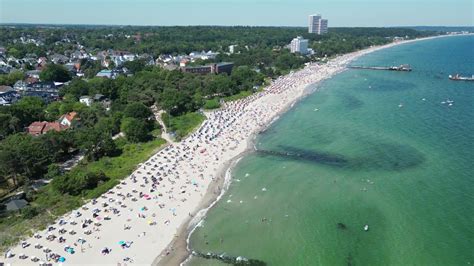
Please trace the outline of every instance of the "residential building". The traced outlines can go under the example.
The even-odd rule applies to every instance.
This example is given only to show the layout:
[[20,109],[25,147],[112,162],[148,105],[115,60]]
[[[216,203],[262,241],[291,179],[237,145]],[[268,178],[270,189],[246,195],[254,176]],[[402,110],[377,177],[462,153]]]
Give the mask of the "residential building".
[[86,59],[90,57],[85,51],[79,50],[77,50],[72,53],[71,52],[70,58],[74,60],[81,59]]
[[11,66],[7,65],[0,65],[0,74],[8,74],[14,69]]
[[108,98],[104,95],[100,94],[95,94],[94,99],[94,101],[106,101],[107,99]]
[[304,39],[300,36],[298,36],[291,41],[290,45],[290,49],[292,53],[308,54],[308,40],[306,39]]
[[14,89],[15,90],[19,92],[21,91],[25,91],[27,87],[28,83],[22,80],[20,80],[16,82],[13,87]]
[[61,54],[54,54],[50,56],[50,60],[55,64],[64,64],[68,62],[69,62],[69,58],[68,57]]
[[112,101],[108,99],[105,95],[100,94],[96,94],[93,99],[95,103],[96,102],[103,104],[101,105],[107,110],[105,111],[110,111],[111,106],[112,102]]
[[220,63],[207,65],[203,66],[185,67],[181,68],[182,71],[187,73],[204,74],[215,74],[226,73],[230,75],[232,71],[234,64],[232,63],[226,62],[222,62]]
[[234,64],[235,63],[227,62],[222,62],[220,63],[214,64],[214,73],[218,74],[222,73],[226,73],[229,75],[231,74]]
[[9,199],[11,200],[7,201],[5,205],[6,211],[18,211],[22,209],[28,205],[28,203],[26,200],[22,199]]
[[155,65],[155,61],[151,55],[145,53],[140,55],[137,58],[144,61],[146,64],[147,65]]
[[210,51],[207,52],[204,51],[200,52],[192,52],[189,54],[189,58],[193,61],[197,59],[205,60],[214,59],[215,59],[218,54],[220,53],[216,52]]
[[181,69],[182,71],[187,73],[202,74],[208,74],[212,73],[212,69],[211,65],[208,65],[204,66],[200,66],[186,67],[182,67]]
[[28,84],[26,88],[26,91],[49,92],[52,92],[57,93],[58,91],[58,89],[54,82],[36,82],[34,83]]
[[27,71],[26,74],[28,77],[32,77],[33,78],[39,79],[39,78],[41,71],[39,70],[29,70],[31,71]]
[[12,87],[8,86],[0,86],[0,106],[5,105],[9,105],[17,101],[20,97],[20,96]]
[[29,96],[38,97],[42,99],[42,100],[46,102],[50,102],[59,98],[59,90],[57,86],[56,86],[54,82],[35,82],[27,85],[25,90],[21,91],[22,96]]
[[67,128],[71,127],[74,120],[77,119],[77,113],[75,112],[70,112],[61,116],[58,121],[61,125],[67,127]]
[[183,59],[181,60],[179,65],[181,66],[179,67],[186,67],[187,65],[187,64],[191,61],[187,59]]
[[22,96],[37,97],[42,99],[45,103],[49,103],[51,102],[59,99],[59,96],[57,92],[53,92],[35,91],[27,91],[23,93]]
[[44,134],[45,134],[49,131],[53,130],[58,132],[61,131],[65,130],[71,127],[73,122],[73,121],[78,120],[76,112],[71,112],[64,115],[62,115],[58,121],[53,122],[41,121],[37,121],[32,123],[28,126],[27,131],[30,135],[34,136],[38,136]]
[[81,96],[79,100],[79,102],[86,105],[87,106],[91,106],[94,101],[90,96]]
[[323,20],[321,15],[310,15],[309,17],[309,21],[308,32],[310,33],[314,33],[318,35],[326,34],[328,31],[328,20],[324,19]]
[[45,134],[49,131],[53,130],[58,132],[67,129],[67,127],[62,125],[58,122],[36,121],[38,122],[34,122],[28,126],[27,131],[30,135],[34,136],[38,136],[44,134]]
[[109,70],[106,69],[102,70],[98,73],[95,75],[98,77],[109,78],[110,80],[110,78],[114,79],[116,76],[116,72],[115,74],[113,70]]
[[235,53],[235,51],[237,47],[237,45],[230,45],[229,48],[229,53],[231,54]]

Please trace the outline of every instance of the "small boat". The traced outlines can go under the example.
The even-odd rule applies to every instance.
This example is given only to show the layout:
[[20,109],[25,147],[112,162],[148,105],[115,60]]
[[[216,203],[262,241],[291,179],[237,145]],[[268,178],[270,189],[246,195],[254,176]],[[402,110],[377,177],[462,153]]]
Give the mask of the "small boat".
[[369,226],[366,224],[364,227],[364,231],[368,231],[369,230]]
[[474,81],[474,75],[473,75],[470,77],[465,77],[461,76],[458,74],[454,75],[449,75],[449,79],[451,80],[458,81]]

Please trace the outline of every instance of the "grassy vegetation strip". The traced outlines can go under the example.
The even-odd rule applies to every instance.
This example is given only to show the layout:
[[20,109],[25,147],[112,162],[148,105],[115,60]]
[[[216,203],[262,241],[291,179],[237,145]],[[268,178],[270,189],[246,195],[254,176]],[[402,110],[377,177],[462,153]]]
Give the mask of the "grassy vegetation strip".
[[204,109],[209,110],[220,108],[220,103],[218,98],[214,98],[212,99],[206,100],[204,105]]
[[241,92],[235,95],[230,96],[223,98],[225,102],[233,101],[245,98],[253,94],[253,92],[251,91],[241,91]]
[[181,140],[189,134],[203,122],[207,118],[202,114],[194,112],[193,113],[189,113],[169,119],[169,115],[163,112],[162,118],[169,131],[174,132],[177,140]]

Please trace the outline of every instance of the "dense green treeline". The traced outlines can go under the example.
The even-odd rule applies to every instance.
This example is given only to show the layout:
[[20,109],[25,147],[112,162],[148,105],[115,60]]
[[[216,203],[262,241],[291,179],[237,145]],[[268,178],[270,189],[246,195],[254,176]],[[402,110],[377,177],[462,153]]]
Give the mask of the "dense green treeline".
[[[102,26],[92,27],[79,26],[75,27],[62,27],[58,26],[42,27],[0,27],[0,44],[6,46],[8,51],[14,49],[12,55],[21,57],[28,53],[35,53],[39,56],[45,55],[49,50],[61,54],[74,49],[75,44],[79,43],[90,50],[103,50],[110,49],[128,51],[135,53],[147,53],[155,57],[161,54],[179,54],[205,50],[228,51],[228,45],[237,45],[243,48],[272,48],[276,46],[286,46],[295,36],[302,36],[312,42],[335,38],[367,38],[403,37],[408,36],[412,38],[434,34],[430,32],[423,32],[405,28],[331,28],[329,34],[322,36],[307,33],[307,29],[302,27],[246,27],[242,26],[234,27],[207,26],[145,27],[132,26],[114,27],[106,27]],[[44,46],[37,46],[33,44],[13,44],[12,40],[27,36],[43,39]]]

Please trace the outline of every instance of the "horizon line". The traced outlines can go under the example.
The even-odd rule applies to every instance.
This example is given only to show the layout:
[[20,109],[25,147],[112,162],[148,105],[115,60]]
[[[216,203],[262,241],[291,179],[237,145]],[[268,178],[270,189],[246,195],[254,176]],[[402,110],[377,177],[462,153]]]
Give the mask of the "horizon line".
[[[211,24],[179,25],[163,25],[141,24],[87,24],[65,23],[52,23],[18,22],[1,22],[0,26],[26,25],[31,26],[96,26],[119,27],[263,27],[286,28],[307,28],[307,26],[300,26],[278,25],[246,25],[240,24],[232,25],[215,25]],[[414,27],[453,28],[473,28],[474,30],[474,25],[457,25],[453,26],[441,25],[408,25],[404,26],[398,25],[393,26],[339,26],[327,27],[330,28],[410,28]]]

